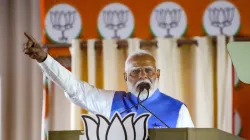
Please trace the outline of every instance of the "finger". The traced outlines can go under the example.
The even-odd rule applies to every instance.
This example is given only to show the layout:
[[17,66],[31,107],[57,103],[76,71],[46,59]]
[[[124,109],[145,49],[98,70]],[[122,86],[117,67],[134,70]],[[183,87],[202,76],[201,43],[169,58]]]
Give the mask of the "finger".
[[34,53],[29,56],[33,59],[36,59],[38,56],[38,54],[36,53]]
[[41,51],[40,48],[37,48],[34,47],[30,48],[26,48],[23,50],[25,54],[39,53]]
[[35,44],[33,42],[29,40],[27,43],[27,47],[29,48],[33,46]]
[[24,35],[31,41],[35,43],[37,41],[30,35],[29,35],[25,32],[24,31]]
[[34,52],[28,48],[26,48],[23,50],[25,54],[32,54]]
[[38,48],[42,48],[39,43],[35,43],[33,44],[34,46],[32,47]]
[[25,43],[25,48],[30,48],[35,46],[35,43],[29,40],[28,40],[26,44]]
[[28,55],[33,58],[37,58],[38,57],[38,53],[32,52],[30,52],[26,51],[25,54]]
[[25,31],[24,34],[28,39],[32,41],[32,39]]

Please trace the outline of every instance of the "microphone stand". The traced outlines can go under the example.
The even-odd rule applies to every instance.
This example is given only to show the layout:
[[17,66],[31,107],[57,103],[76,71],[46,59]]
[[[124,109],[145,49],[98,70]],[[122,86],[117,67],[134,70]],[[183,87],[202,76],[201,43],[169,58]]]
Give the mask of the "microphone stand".
[[[168,128],[171,128],[158,117],[148,109],[143,105],[140,103],[142,102],[138,103],[139,105],[143,107],[143,108],[149,112],[155,117]],[[149,94],[149,87],[146,87],[147,91],[147,97],[144,101],[143,99],[144,102],[147,98],[148,100]],[[148,133],[148,136],[146,140],[150,140],[150,136]],[[140,92],[139,95],[141,92],[142,91],[143,91],[142,89]],[[139,100],[138,98],[137,100]],[[139,99],[139,96],[138,97]]]
[[[134,105],[128,109],[127,109],[119,114],[122,114],[128,111],[128,110],[132,110],[131,109],[138,106],[139,105],[149,112],[150,113],[156,118],[163,124],[168,128],[171,128],[158,117],[143,105],[141,104],[148,99],[149,95],[149,88],[150,88],[149,84],[142,84],[139,88],[139,93],[137,97],[137,104]],[[140,101],[140,97],[141,93],[146,87],[147,91],[147,96],[144,100]]]
[[[163,124],[168,128],[171,128],[165,123],[158,117],[148,109],[143,105],[140,103],[138,104],[141,106],[155,117]],[[149,96],[149,91],[150,90],[147,90],[148,92],[147,92]],[[146,99],[147,99],[147,98],[146,97]],[[144,99],[144,101],[145,101],[145,100]]]
[[128,111],[129,110],[130,110],[135,107],[136,107],[148,99],[149,95],[149,93],[148,93],[146,98],[144,100],[140,101],[139,98],[141,94],[141,93],[143,90],[144,89],[140,90],[140,91],[137,97],[137,104],[134,105],[128,109],[127,109],[119,114],[122,114]]

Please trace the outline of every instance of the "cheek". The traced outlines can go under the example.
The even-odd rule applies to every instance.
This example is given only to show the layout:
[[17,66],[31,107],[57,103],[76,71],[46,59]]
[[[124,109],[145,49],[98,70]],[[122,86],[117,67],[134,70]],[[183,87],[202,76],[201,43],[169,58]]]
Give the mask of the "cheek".
[[152,81],[152,82],[156,80],[157,78],[157,76],[155,75],[148,78]]
[[133,85],[135,85],[137,81],[137,79],[135,78],[131,78],[133,77],[128,76],[128,82],[129,82]]

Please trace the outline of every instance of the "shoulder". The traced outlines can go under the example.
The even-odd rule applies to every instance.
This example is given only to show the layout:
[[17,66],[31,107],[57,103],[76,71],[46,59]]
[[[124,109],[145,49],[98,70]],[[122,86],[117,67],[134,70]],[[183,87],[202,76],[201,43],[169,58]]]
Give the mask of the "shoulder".
[[179,106],[186,105],[181,101],[166,94],[162,92],[160,92],[161,97],[167,99],[165,100],[169,100],[172,104],[176,104],[181,105]]
[[182,105],[180,111],[179,110],[179,115],[176,127],[180,128],[182,127],[186,127],[190,128],[194,127],[194,125],[189,112],[188,107],[187,109],[186,105]]

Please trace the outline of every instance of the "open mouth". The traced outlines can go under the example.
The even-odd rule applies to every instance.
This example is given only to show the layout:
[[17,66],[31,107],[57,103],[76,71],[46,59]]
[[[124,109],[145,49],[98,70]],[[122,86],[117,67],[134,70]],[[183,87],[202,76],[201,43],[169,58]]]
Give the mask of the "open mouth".
[[148,90],[151,88],[150,84],[147,82],[142,82],[138,84],[137,89],[137,90],[142,91],[145,89]]

